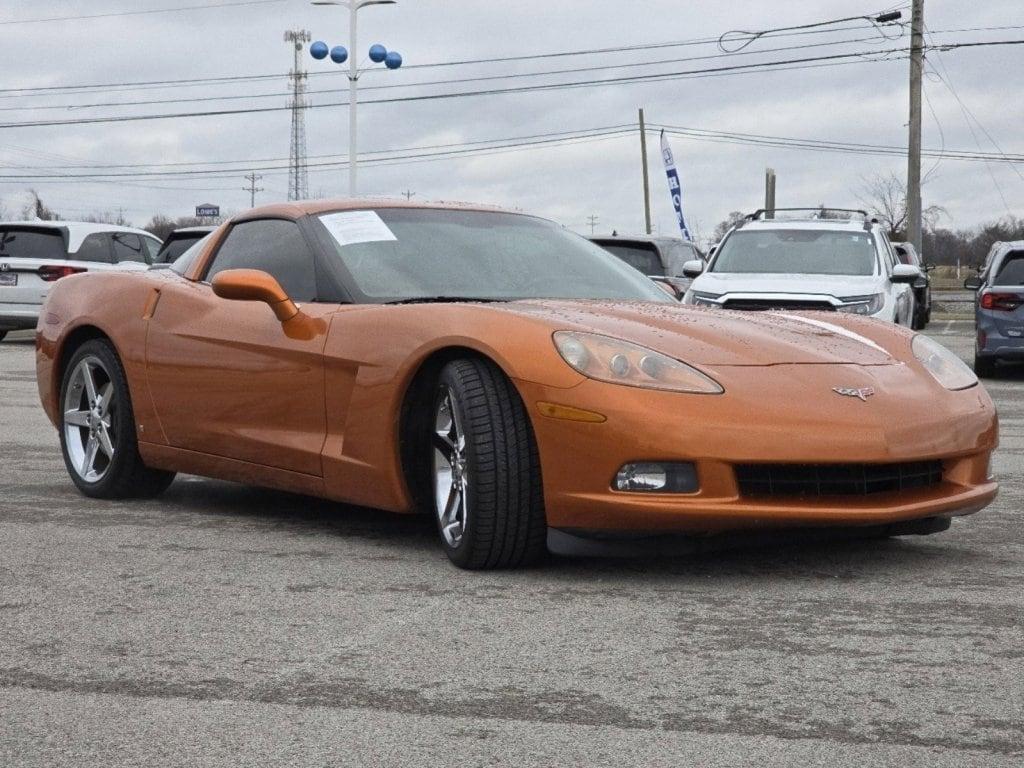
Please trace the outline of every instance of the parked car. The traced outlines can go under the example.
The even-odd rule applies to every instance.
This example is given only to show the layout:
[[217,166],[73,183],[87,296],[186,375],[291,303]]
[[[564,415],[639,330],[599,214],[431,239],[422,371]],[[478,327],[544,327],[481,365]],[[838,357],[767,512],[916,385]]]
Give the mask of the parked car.
[[703,258],[701,251],[692,243],[676,237],[671,237],[640,235],[629,235],[623,236],[613,233],[612,235],[592,236],[589,239],[639,271],[657,281],[666,283],[673,288],[678,297],[682,298],[692,279],[683,275],[683,265],[689,261]]
[[728,231],[706,266],[698,260],[684,266],[684,273],[695,278],[684,298],[685,303],[729,309],[750,310],[784,309],[797,310],[816,310],[865,315],[910,327],[913,323],[914,301],[912,286],[922,274],[918,267],[899,263],[883,227],[861,211],[853,212],[861,218],[841,219],[808,218],[764,219],[761,209]]
[[192,246],[215,230],[216,226],[194,226],[181,228],[172,231],[164,241],[160,250],[152,262],[155,264],[168,264],[172,263]]
[[160,249],[161,241],[145,231],[116,225],[60,221],[56,222],[34,221],[0,223],[0,341],[11,331],[35,328],[42,303],[54,282],[66,276],[88,271],[98,271],[146,269]]
[[975,307],[976,333],[974,368],[978,376],[991,377],[999,360],[1024,359],[1024,241],[996,242],[990,251],[991,257],[979,276],[967,278],[964,284],[966,288],[976,291]]
[[900,263],[913,265],[921,270],[921,277],[912,284],[915,302],[914,322],[913,329],[920,330],[926,328],[931,318],[931,284],[929,272],[930,268],[924,264],[922,259],[917,253],[913,244],[906,242],[892,242],[893,248]]
[[698,534],[794,527],[855,527],[872,536],[933,533],[990,503],[998,490],[987,469],[999,432],[994,406],[971,369],[934,340],[861,317],[837,315],[828,322],[792,313],[711,313],[673,301],[649,280],[585,239],[538,217],[479,207],[397,201],[321,200],[255,209],[232,219],[166,270],[77,275],[57,282],[37,332],[36,374],[43,407],[57,429],[67,471],[82,494],[102,498],[156,496],[180,471],[288,490],[395,512],[428,512],[436,522],[440,545],[456,565],[467,568],[513,567],[583,542],[648,539],[667,532]]

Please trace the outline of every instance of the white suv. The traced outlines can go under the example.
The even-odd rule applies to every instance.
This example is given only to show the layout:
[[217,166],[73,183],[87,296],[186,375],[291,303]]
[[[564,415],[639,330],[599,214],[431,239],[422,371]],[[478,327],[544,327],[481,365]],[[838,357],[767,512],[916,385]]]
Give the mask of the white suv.
[[9,331],[35,328],[41,306],[52,283],[65,276],[93,270],[146,269],[160,249],[161,241],[149,233],[142,230],[114,225],[58,221],[36,221],[32,222],[0,222],[0,341]]
[[916,266],[900,264],[882,226],[862,211],[843,212],[857,214],[859,218],[764,219],[760,209],[728,232],[716,248],[706,268],[699,260],[686,263],[684,273],[695,278],[684,298],[684,303],[743,310],[777,309],[839,311],[871,316],[910,327],[913,323],[914,303],[912,284],[922,276]]

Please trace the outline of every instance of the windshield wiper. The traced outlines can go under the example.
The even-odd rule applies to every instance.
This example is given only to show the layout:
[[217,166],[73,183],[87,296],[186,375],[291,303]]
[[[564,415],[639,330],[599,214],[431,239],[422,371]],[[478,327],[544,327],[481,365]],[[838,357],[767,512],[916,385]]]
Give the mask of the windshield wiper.
[[415,297],[384,302],[388,304],[442,303],[489,303],[507,301],[506,299],[480,297],[458,296],[440,296]]

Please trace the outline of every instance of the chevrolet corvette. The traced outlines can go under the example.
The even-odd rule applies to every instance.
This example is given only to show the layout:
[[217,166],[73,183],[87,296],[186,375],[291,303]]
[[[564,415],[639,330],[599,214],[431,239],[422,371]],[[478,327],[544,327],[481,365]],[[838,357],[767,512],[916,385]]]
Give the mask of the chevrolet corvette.
[[851,314],[820,312],[732,312],[678,304],[640,273],[580,236],[541,218],[477,206],[358,200],[274,205],[237,216],[180,256],[169,269],[81,274],[59,279],[50,291],[37,328],[37,374],[42,406],[57,429],[68,474],[83,495],[101,498],[155,497],[180,473],[232,480],[401,513],[427,512],[435,517],[441,545],[456,566],[477,569],[521,566],[566,543],[795,528],[857,528],[887,535],[934,532],[987,505],[998,491],[989,469],[998,431],[994,405],[970,369],[937,342],[909,330]]

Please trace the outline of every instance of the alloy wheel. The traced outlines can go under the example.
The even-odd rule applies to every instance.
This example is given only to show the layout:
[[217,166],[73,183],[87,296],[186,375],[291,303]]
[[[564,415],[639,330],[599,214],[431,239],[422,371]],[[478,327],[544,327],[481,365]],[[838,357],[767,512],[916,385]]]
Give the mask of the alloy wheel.
[[65,433],[65,442],[70,464],[79,477],[89,483],[99,482],[107,473],[115,455],[118,441],[115,433],[113,415],[117,407],[115,390],[109,373],[98,357],[90,355],[80,360],[70,378],[63,402],[63,426]]
[[433,463],[434,475],[435,508],[441,532],[448,545],[454,548],[460,544],[467,527],[469,510],[467,496],[470,479],[467,465],[465,433],[462,426],[455,396],[449,388],[442,387],[437,403],[432,437],[434,459]]

